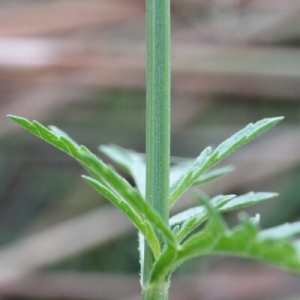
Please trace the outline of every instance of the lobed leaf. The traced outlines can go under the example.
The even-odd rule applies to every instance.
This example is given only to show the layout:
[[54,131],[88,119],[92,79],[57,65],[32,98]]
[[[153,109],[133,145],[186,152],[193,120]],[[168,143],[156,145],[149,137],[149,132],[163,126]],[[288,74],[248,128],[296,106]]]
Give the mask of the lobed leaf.
[[74,146],[79,147],[79,144],[75,141],[66,133],[57,127],[52,125],[48,126],[48,127],[57,137],[62,138],[62,137],[66,139],[64,140],[67,141],[67,140],[71,142]]
[[[202,201],[203,205],[206,209],[208,213],[216,228],[218,228],[218,232],[221,232],[226,233],[226,230],[228,230],[227,226],[225,222],[221,216],[218,212],[218,205],[215,206],[210,203],[208,199],[203,198]],[[225,197],[222,199],[222,203],[221,201],[218,201],[221,208],[223,203],[227,203],[233,198],[229,197],[232,195]]]
[[227,203],[222,207],[219,209],[222,211],[229,211],[242,208],[267,200],[278,196],[278,194],[277,193],[263,192],[249,192],[249,193],[239,196],[235,198],[231,201]]
[[53,132],[36,121],[30,122],[26,119],[14,116],[8,116],[14,121],[29,131],[73,157],[90,173],[94,176],[98,183],[97,187],[104,192],[103,187],[107,188],[105,192],[110,191],[118,198],[129,205],[140,217],[148,221],[154,227],[161,232],[167,244],[172,247],[176,247],[176,241],[170,229],[161,218],[129,183],[108,166],[95,155],[89,151],[86,147],[82,146],[79,147],[66,137],[68,136],[60,131],[58,136]]
[[209,215],[209,220],[204,229],[188,238],[172,257],[168,256],[166,251],[162,253],[153,267],[151,278],[151,282],[159,282],[169,275],[182,263],[188,259],[199,256],[208,255],[232,255],[241,257],[254,259],[270,263],[300,273],[300,243],[291,239],[300,233],[300,222],[278,226],[277,227],[260,231],[258,227],[259,215],[253,218],[243,215],[241,223],[233,229],[229,229],[223,225],[225,222],[214,206],[210,203],[206,201],[205,205]]
[[[142,155],[131,150],[125,149],[121,147],[114,145],[100,145],[99,148],[101,152],[102,152],[113,161],[126,172],[132,176],[136,184],[139,191],[144,198],[145,196],[145,178],[146,168],[143,156]],[[217,168],[211,171],[205,173],[201,175],[196,179],[192,186],[198,185],[210,181],[226,174],[235,169],[231,166],[224,166],[226,167]],[[187,170],[191,167],[193,161],[188,161],[186,162],[179,163],[170,167],[170,186]]]
[[[202,218],[203,216],[207,214],[207,210],[205,206],[201,205],[200,206],[192,207],[171,217],[169,222],[172,227],[178,224],[182,225],[181,224],[190,220],[191,218],[198,217]],[[225,205],[231,200],[237,196],[235,195],[219,195],[210,200],[212,205],[217,208],[221,209],[221,207]]]
[[[292,238],[300,234],[300,222],[278,226],[274,228],[259,231],[259,217],[251,218],[245,215],[241,215],[241,224],[230,230],[221,216],[220,212],[241,208],[277,196],[273,193],[250,193],[237,197],[233,195],[221,195],[209,201],[205,197],[198,195],[203,205],[185,211],[172,217],[170,221],[173,231],[164,222],[160,217],[141,196],[144,192],[145,170],[145,164],[136,153],[114,146],[104,147],[100,149],[133,176],[141,193],[139,193],[125,180],[104,163],[84,146],[80,146],[67,135],[55,127],[48,129],[36,121],[31,122],[20,117],[8,116],[13,120],[29,131],[73,157],[88,171],[96,178],[82,176],[87,182],[116,206],[130,219],[147,240],[156,259],[151,274],[151,283],[164,281],[170,276],[174,269],[184,261],[195,256],[211,254],[225,254],[258,259],[300,272],[300,242],[294,242]],[[171,184],[170,201],[170,207],[191,186],[217,177],[227,173],[229,169],[208,170],[238,148],[279,122],[283,118],[273,118],[263,120],[249,125],[222,143],[213,151],[209,148],[204,149],[192,165],[182,165],[175,170],[181,169],[186,171]],[[161,249],[154,228],[161,232],[168,246]],[[207,219],[208,221],[200,232],[195,233],[178,245],[184,238]]]
[[[105,175],[112,187],[117,192],[122,192],[122,197],[129,203],[154,226],[161,232],[164,237],[166,242],[169,246],[176,247],[176,242],[174,237],[170,229],[164,222],[158,214],[152,208],[140,195],[137,191],[130,186],[127,181],[121,177],[115,172],[101,162],[100,167],[106,166],[98,170],[98,172]],[[93,163],[96,156],[89,152],[85,152],[88,157]]]
[[170,187],[175,182],[190,168],[193,163],[193,160],[187,160],[189,161],[180,162],[170,166]]
[[275,125],[283,119],[283,117],[279,117],[275,118],[270,118],[259,121],[254,124],[250,124],[223,142],[212,152],[210,147],[206,148],[202,152],[189,169],[172,184],[170,191],[170,207],[172,207],[180,196],[189,188],[190,188],[199,177],[201,175],[206,172],[215,165],[221,161],[227,156],[239,148],[247,143],[251,140]]
[[[233,255],[242,257],[255,259],[270,263],[299,272],[300,272],[300,253],[296,244],[292,240],[282,239],[283,235],[280,234],[281,228],[270,230],[268,234],[263,234],[258,231],[258,228],[254,221],[249,220],[248,222],[244,222],[234,229],[229,231],[224,234],[218,230],[216,226],[212,226],[208,227],[209,240],[200,234],[196,234],[184,244],[178,254],[178,264],[183,260],[200,255],[210,254],[215,255]],[[299,224],[290,225],[291,230],[287,236],[292,236],[299,233]]]
[[[174,216],[170,220],[170,224],[173,226],[177,224],[182,224],[180,230],[176,233],[176,238],[178,242],[182,241],[185,237],[202,224],[207,220],[209,216],[209,211],[207,210],[207,206],[201,206],[195,207],[187,210]],[[210,200],[210,205],[215,209],[219,209],[235,197],[235,195],[220,195]],[[206,202],[203,198],[202,201],[206,203]]]
[[218,146],[215,150],[218,154],[218,159],[223,159],[231,153],[242,146],[262,133],[273,127],[283,119],[283,117],[276,117],[274,118],[267,118],[259,121],[253,124],[253,123],[248,124],[247,126],[233,135]]
[[223,166],[225,167],[216,168],[201,175],[194,181],[192,185],[194,186],[202,184],[218,178],[234,170],[234,167],[232,166]]
[[[200,165],[204,165],[204,164],[209,158],[212,152],[211,148],[207,147],[202,151],[200,155],[192,165],[171,185],[170,190],[170,195],[169,204],[170,208],[174,205],[176,201],[193,183],[195,179],[194,177],[195,177],[194,173],[196,168],[199,168]],[[199,174],[198,178],[201,174]]]
[[284,239],[292,237],[300,234],[300,221],[296,222],[283,224],[269,229],[262,230],[259,234],[259,238],[264,239]]
[[[221,212],[225,212],[246,207],[252,205],[256,203],[270,199],[278,195],[276,193],[262,192],[251,192],[237,197],[234,195],[223,196],[223,195],[218,196],[210,200],[212,206],[216,208]],[[176,235],[177,241],[180,241],[184,238],[191,232],[206,221],[209,215],[207,209],[202,205],[186,210],[170,218],[170,226],[173,226],[177,224],[182,224],[181,228]],[[203,197],[198,191],[197,197]]]
[[143,235],[147,240],[150,247],[154,255],[154,257],[158,257],[160,253],[160,245],[152,227],[148,222],[143,220],[130,205],[126,202],[121,200],[113,191],[101,184],[101,183],[90,177],[82,175],[82,178],[95,189],[126,215],[130,219],[133,224]]
[[114,145],[101,145],[99,148],[102,153],[103,153],[113,161],[126,172],[132,176],[141,195],[145,198],[145,175],[146,169],[145,164],[140,154],[133,151],[125,149],[121,147]]

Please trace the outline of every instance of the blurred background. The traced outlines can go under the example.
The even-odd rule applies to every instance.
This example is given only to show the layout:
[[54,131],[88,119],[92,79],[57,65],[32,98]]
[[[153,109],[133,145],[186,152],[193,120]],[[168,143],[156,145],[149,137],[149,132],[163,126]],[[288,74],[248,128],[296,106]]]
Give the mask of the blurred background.
[[[139,269],[136,232],[125,218],[81,180],[80,175],[85,172],[70,158],[21,129],[5,117],[9,113],[37,120],[47,125],[54,124],[97,153],[98,145],[112,143],[141,152],[145,151],[145,0],[0,0],[0,270],[0,299],[46,299],[107,300],[114,299],[133,300],[140,299],[138,275]],[[202,188],[211,196],[221,193],[245,193],[251,190],[279,192],[280,196],[275,200],[249,209],[250,215],[260,211],[264,228],[299,219],[300,213],[299,185],[300,177],[300,0],[172,0],[172,156],[188,158],[195,157],[207,145],[215,146],[248,123],[266,117],[285,115],[284,122],[230,157],[224,164],[235,164],[235,171]],[[172,278],[171,300],[284,300],[300,299],[300,279],[294,275],[260,263],[225,257],[210,257],[191,261],[183,265]],[[197,205],[192,192],[183,197],[177,209]],[[237,212],[225,215],[230,224],[235,224]]]

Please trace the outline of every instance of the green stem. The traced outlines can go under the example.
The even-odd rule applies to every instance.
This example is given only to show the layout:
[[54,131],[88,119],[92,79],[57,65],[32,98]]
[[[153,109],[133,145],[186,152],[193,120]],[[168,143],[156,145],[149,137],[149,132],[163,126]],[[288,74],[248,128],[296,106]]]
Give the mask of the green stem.
[[[170,0],[146,0],[147,38],[147,91],[146,96],[147,100],[146,115],[146,154],[147,158],[146,165],[146,199],[158,213],[167,224],[169,217],[169,209],[168,205],[169,193],[169,177],[170,155]],[[154,261],[150,248],[146,242],[144,253],[144,262],[142,278],[142,284],[145,289],[143,293],[143,299],[152,299],[147,296],[147,290],[157,290],[154,288],[148,289],[150,271]],[[163,246],[164,242],[161,236],[157,233],[160,244]],[[155,300],[167,299],[167,292],[164,292],[165,295]]]
[[151,286],[147,289],[143,290],[143,300],[168,300],[168,297],[169,285],[167,282],[159,285]]

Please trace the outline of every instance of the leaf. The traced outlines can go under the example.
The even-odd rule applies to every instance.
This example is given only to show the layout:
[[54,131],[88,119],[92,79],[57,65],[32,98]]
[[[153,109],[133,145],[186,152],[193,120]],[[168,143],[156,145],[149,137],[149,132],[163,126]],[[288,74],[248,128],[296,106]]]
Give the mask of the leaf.
[[141,195],[145,198],[145,174],[146,170],[144,161],[141,155],[131,150],[125,149],[121,147],[114,145],[101,145],[99,148],[101,152],[102,152],[107,156],[119,166],[126,172],[132,176]]
[[254,124],[250,124],[223,142],[212,152],[210,147],[209,147],[202,151],[202,152],[191,167],[177,180],[172,184],[170,191],[170,207],[172,207],[180,196],[189,188],[190,188],[199,177],[201,175],[206,172],[215,165],[221,161],[227,156],[239,148],[247,143],[251,140],[275,125],[283,119],[283,117],[279,117],[275,118],[270,118],[259,121]]
[[161,232],[167,244],[171,247],[177,247],[176,241],[170,229],[161,218],[129,183],[108,166],[95,155],[89,151],[86,147],[82,146],[79,147],[66,137],[59,134],[59,136],[42,125],[36,121],[30,122],[26,119],[14,116],[8,116],[14,121],[37,136],[73,157],[90,173],[94,176],[97,181],[98,185],[94,183],[98,188],[103,190],[103,186],[117,197],[131,206],[138,215],[146,220]]
[[[204,239],[200,232],[200,234],[196,234],[184,244],[178,254],[178,263],[183,260],[200,255],[208,254],[215,255],[232,255],[260,260],[262,261],[271,263],[300,273],[300,253],[296,244],[292,241],[282,239],[280,234],[276,235],[276,234],[265,236],[259,232],[257,226],[253,221],[249,220],[248,222],[244,222],[234,229],[223,234],[218,231],[216,227],[211,226],[209,229],[210,239]],[[296,232],[299,233],[299,224],[294,225],[290,224],[294,235]]]
[[154,255],[154,257],[158,257],[160,253],[160,245],[156,236],[149,222],[143,220],[127,202],[123,201],[112,191],[94,179],[90,177],[86,176],[81,177],[94,188],[114,205],[118,208],[130,219],[133,224],[144,236],[147,240],[150,247]]
[[269,229],[262,230],[259,234],[259,238],[264,239],[284,239],[292,237],[300,234],[300,221],[296,222],[283,224]]
[[151,271],[150,283],[151,282],[159,282],[159,281],[163,282],[170,277],[171,273],[174,271],[177,266],[176,264],[174,269],[173,266],[177,261],[176,257],[178,253],[178,250],[173,248],[166,248],[155,262]]
[[115,145],[100,145],[98,149],[118,165],[129,174],[132,174],[132,164],[134,161],[132,153],[134,153],[132,151],[125,149]]
[[[132,176],[136,184],[138,189],[143,197],[145,198],[145,178],[146,168],[144,160],[144,155],[131,150],[125,149],[121,147],[114,145],[101,145],[99,148],[101,152],[102,152],[113,161],[126,172]],[[226,167],[217,168],[200,176],[194,183],[193,185],[198,185],[210,181],[226,174],[235,169],[231,166],[224,166]],[[193,160],[176,164],[170,167],[170,187],[182,174],[182,173],[191,167]]]
[[267,118],[259,121],[253,124],[253,123],[248,124],[246,127],[239,131],[219,145],[215,150],[218,154],[218,159],[223,159],[231,153],[259,135],[264,132],[271,128],[281,121],[284,117],[276,117],[274,118]]
[[154,284],[172,273],[179,265],[188,259],[195,257],[206,255],[231,255],[258,260],[276,265],[280,267],[300,273],[300,246],[298,241],[293,241],[292,237],[300,234],[300,222],[278,226],[274,228],[259,231],[258,224],[259,217],[250,218],[244,214],[241,223],[233,229],[226,228],[222,225],[224,221],[219,213],[216,215],[217,209],[207,202],[209,214],[209,220],[204,229],[188,238],[171,258],[167,259],[163,256],[167,256],[164,251],[159,257],[153,268],[151,275],[151,282]]
[[87,149],[86,147],[82,146],[78,147],[78,145],[68,138],[67,134],[62,134],[63,131],[55,129],[56,134],[42,125],[35,121],[31,122],[25,119],[18,117],[10,116],[10,118],[26,129],[33,133],[47,142],[58,148],[73,157],[100,182],[105,186],[114,191],[115,194],[122,198],[127,200],[134,195],[138,197],[136,192],[125,179],[121,177]]
[[[176,238],[178,242],[182,241],[184,238],[199,226],[208,219],[209,213],[206,206],[201,206],[195,207],[187,210],[172,217],[170,220],[171,227],[177,224],[182,224],[181,228],[176,235]],[[235,198],[235,195],[219,195],[211,200],[210,203],[211,206],[216,209],[219,209],[227,203],[232,199]]]
[[[169,222],[172,227],[178,224],[181,224],[191,219],[191,218],[198,217],[202,218],[203,216],[207,214],[207,210],[205,206],[201,205],[200,206],[192,207],[171,217]],[[236,197],[236,195],[219,195],[210,200],[212,205],[220,209],[224,204],[225,206],[227,202]]]
[[200,155],[187,171],[180,176],[171,186],[170,189],[170,198],[169,200],[170,204],[170,208],[174,205],[176,201],[193,183],[195,179],[194,172],[196,167],[200,166],[198,165],[203,165],[206,160],[210,157],[212,151],[210,147],[208,147],[202,151]]
[[[225,222],[221,216],[218,212],[218,205],[215,206],[209,202],[210,201],[202,197],[202,202],[214,224],[218,229],[219,232],[221,232],[225,233],[228,228]],[[223,203],[226,203],[232,199],[232,198],[230,197],[234,195],[230,195],[226,197],[223,197],[222,202],[222,205],[219,200],[218,203],[221,208]]]
[[[216,168],[199,176],[195,181],[192,186],[199,185],[205,183],[214,179],[216,179],[234,170],[234,166],[223,166],[225,167]],[[171,166],[170,171],[170,187],[179,177],[191,167],[193,162],[192,161],[188,161]]]
[[[210,200],[212,206],[218,208],[221,212],[225,212],[246,207],[252,205],[256,203],[270,199],[277,196],[277,193],[261,192],[248,192],[250,193],[236,197],[233,195],[224,196],[222,195],[216,197]],[[192,231],[202,224],[208,217],[208,213],[205,207],[201,205],[187,210],[176,215],[170,218],[170,226],[173,226],[177,224],[182,224],[181,228],[176,237],[177,241],[181,241],[185,237]],[[198,191],[197,196],[203,198],[203,196]]]
[[224,166],[226,167],[215,168],[215,169],[205,173],[201,175],[194,181],[192,185],[194,186],[202,184],[218,178],[234,170],[234,167],[232,166]]
[[187,161],[181,162],[170,166],[170,186],[177,180],[190,168],[194,161],[193,160],[189,160]]
[[[117,192],[120,190],[124,199],[134,207],[138,211],[142,214],[144,214],[145,218],[162,233],[166,241],[169,246],[176,247],[176,242],[174,237],[170,229],[164,222],[161,218],[152,208],[148,203],[144,201],[144,200],[137,191],[132,188],[126,181],[111,169],[108,167],[103,168],[104,164],[105,163],[101,162],[101,169],[97,170],[104,173],[112,186]],[[94,162],[95,155],[94,155],[87,151],[86,155],[90,156],[93,162]]]
[[79,147],[79,144],[72,139],[69,135],[57,127],[52,125],[48,126],[48,127],[57,137],[61,138],[61,137],[65,138],[65,139],[70,141],[74,145],[77,147]]
[[277,193],[263,192],[259,192],[253,193],[255,192],[249,192],[249,193],[239,196],[235,198],[219,209],[222,211],[230,211],[236,209],[244,208],[244,207],[252,205],[256,203],[270,199],[278,196],[278,194]]

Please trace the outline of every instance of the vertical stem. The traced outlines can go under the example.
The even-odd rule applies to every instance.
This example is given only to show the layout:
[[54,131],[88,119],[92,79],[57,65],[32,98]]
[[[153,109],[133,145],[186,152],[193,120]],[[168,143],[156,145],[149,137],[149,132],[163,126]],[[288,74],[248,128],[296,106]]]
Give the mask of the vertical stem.
[[[146,154],[147,158],[146,165],[146,199],[158,213],[167,224],[169,217],[168,199],[169,195],[169,176],[170,154],[170,0],[146,0],[147,54],[147,67],[146,118]],[[149,272],[154,260],[150,248],[145,243],[143,275],[143,286],[146,290],[149,282]],[[161,296],[155,300],[167,299],[167,295],[168,289],[165,285],[161,285],[165,287],[161,289],[162,294],[154,288],[148,290],[152,290],[151,295],[155,289],[154,294]],[[152,296],[147,297],[147,292],[143,292],[143,299],[152,299]],[[157,233],[162,246],[164,242],[162,237]]]

